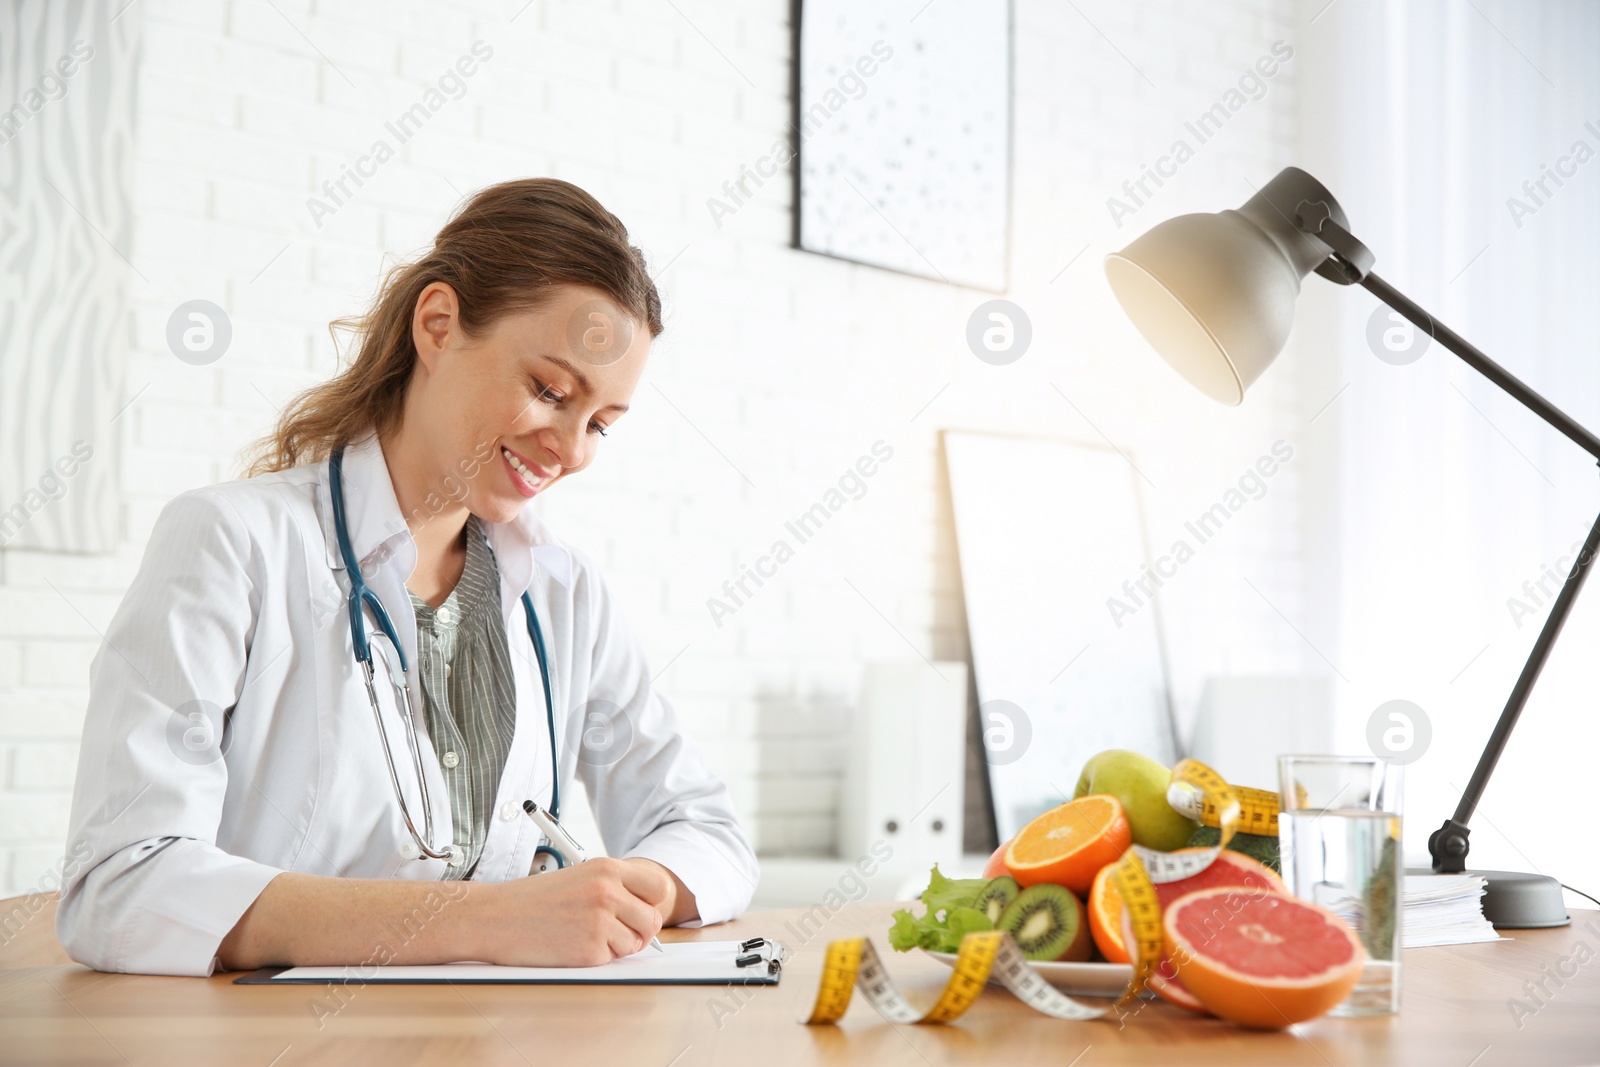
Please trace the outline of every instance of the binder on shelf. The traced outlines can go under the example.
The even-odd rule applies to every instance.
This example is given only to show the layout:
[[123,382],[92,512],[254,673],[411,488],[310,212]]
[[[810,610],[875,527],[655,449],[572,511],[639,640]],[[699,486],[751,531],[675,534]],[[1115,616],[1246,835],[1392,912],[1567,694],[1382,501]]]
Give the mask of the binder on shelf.
[[839,856],[866,856],[880,840],[893,848],[893,859],[884,864],[890,871],[926,871],[934,861],[948,862],[962,853],[968,684],[965,662],[873,661],[864,669],[857,712],[853,721],[838,810],[837,837]]

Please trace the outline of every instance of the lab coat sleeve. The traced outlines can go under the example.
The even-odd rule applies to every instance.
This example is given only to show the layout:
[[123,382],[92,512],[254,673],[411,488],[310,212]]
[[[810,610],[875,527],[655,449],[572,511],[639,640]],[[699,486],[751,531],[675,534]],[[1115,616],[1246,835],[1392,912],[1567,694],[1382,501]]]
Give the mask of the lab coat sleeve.
[[[671,870],[695,896],[699,917],[681,924],[692,928],[735,918],[748,907],[759,877],[758,860],[739,822],[727,785],[707,767],[697,742],[682,730],[672,705],[652,687],[649,668],[638,642],[598,572],[586,564],[579,569],[595,630],[589,691],[585,699],[590,716],[582,728],[598,731],[577,745],[577,770],[590,797],[608,854],[622,858],[647,857]],[[611,718],[609,727],[591,716],[597,713]]]
[[139,571],[114,616],[91,666],[89,695],[69,830],[69,855],[83,858],[65,881],[57,914],[57,937],[73,959],[99,970],[203,977],[213,972],[217,945],[279,870],[225,852],[215,844],[228,777],[225,759],[199,752],[208,724],[191,716],[211,708],[211,727],[220,730],[220,709],[233,709],[246,680],[251,640],[260,604],[259,565],[238,513],[216,490],[195,490],[167,504],[153,528]]

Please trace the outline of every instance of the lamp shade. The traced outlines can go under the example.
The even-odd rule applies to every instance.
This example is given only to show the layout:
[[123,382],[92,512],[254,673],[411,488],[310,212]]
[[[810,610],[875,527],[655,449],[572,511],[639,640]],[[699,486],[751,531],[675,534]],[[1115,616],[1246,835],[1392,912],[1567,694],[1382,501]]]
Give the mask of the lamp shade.
[[1289,336],[1301,279],[1331,254],[1327,244],[1301,231],[1294,220],[1300,202],[1325,202],[1334,221],[1346,227],[1344,214],[1327,190],[1302,170],[1287,167],[1238,210],[1183,215],[1159,223],[1119,252],[1107,256],[1105,268],[1113,293],[1140,333],[1168,363],[1200,390],[1220,402],[1237,406],[1248,388],[1280,353]]

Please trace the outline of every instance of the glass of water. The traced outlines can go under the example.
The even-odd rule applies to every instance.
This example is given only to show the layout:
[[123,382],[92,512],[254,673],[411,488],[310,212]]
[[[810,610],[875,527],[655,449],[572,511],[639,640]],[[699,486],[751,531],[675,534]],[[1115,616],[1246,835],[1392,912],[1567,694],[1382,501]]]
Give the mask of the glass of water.
[[1279,762],[1282,813],[1279,826],[1282,875],[1289,891],[1298,897],[1330,909],[1348,922],[1365,946],[1367,960],[1354,991],[1329,1015],[1348,1017],[1390,1014],[1399,1011],[1401,948],[1401,897],[1403,892],[1401,767],[1373,757],[1281,756]]

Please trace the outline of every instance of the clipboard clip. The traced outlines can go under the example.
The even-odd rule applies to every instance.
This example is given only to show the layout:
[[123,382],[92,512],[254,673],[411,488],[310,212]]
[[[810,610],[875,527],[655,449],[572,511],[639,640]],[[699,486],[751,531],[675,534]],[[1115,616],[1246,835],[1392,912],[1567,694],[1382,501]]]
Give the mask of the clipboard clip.
[[736,966],[740,968],[765,963],[768,975],[780,973],[784,958],[783,947],[779,944],[760,937],[756,937],[740,942],[740,950],[745,953],[736,959]]

